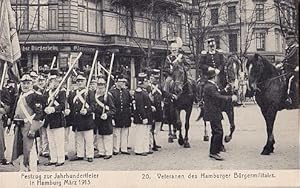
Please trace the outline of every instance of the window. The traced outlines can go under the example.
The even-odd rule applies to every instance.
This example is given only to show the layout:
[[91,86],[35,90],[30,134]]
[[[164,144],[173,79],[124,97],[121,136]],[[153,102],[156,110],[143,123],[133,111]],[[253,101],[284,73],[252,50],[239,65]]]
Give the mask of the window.
[[237,52],[237,34],[229,34],[228,39],[229,37],[229,52]]
[[213,8],[215,9],[211,9],[211,24],[213,25],[217,25],[218,23],[218,16],[219,18],[218,12],[218,8]]
[[264,21],[264,4],[256,4],[255,8],[256,16],[256,21]]
[[77,2],[79,7],[78,12],[78,30],[81,31],[89,32],[94,33],[101,33],[102,16],[100,11],[102,7],[102,5],[101,0],[81,0]]
[[27,7],[22,5],[23,6],[20,6],[16,7],[16,16],[17,28],[18,32],[20,30],[28,30],[28,11]]
[[256,36],[256,45],[257,51],[265,51],[265,33],[257,33]]
[[230,6],[232,7],[228,7],[228,22],[231,23],[235,23],[236,21],[236,6]]
[[58,16],[57,13],[57,9],[50,9],[49,7],[49,30],[56,30],[58,28],[57,24],[57,20]]

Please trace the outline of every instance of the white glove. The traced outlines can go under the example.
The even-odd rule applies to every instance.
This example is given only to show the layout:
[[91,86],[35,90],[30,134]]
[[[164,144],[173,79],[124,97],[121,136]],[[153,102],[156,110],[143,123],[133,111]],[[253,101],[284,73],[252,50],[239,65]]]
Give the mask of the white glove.
[[148,119],[143,119],[143,124],[148,124]]
[[82,115],[86,115],[87,113],[87,109],[83,108],[85,109],[80,110],[80,114]]
[[115,121],[116,120],[112,119],[112,125],[115,126]]
[[157,109],[153,106],[151,106],[152,110],[152,112],[155,112],[156,110]]
[[299,72],[299,66],[297,66],[294,70],[295,72]]
[[53,107],[46,107],[44,111],[45,111],[46,114],[51,114],[55,112],[55,108]]
[[283,63],[278,63],[275,67],[278,69],[282,68],[283,67]]
[[214,68],[210,67],[208,67],[208,71],[216,70]]
[[64,114],[65,112],[65,114],[67,117],[70,113],[71,112],[70,109],[65,109]]
[[236,95],[233,95],[232,97],[232,101],[234,101],[234,102],[238,100],[236,99],[238,99]]
[[102,121],[103,120],[106,120],[108,116],[107,117],[107,113],[103,113],[101,116]]
[[177,100],[177,97],[174,93],[172,96],[173,99]]
[[219,69],[215,69],[215,73],[218,75],[220,72],[220,70]]

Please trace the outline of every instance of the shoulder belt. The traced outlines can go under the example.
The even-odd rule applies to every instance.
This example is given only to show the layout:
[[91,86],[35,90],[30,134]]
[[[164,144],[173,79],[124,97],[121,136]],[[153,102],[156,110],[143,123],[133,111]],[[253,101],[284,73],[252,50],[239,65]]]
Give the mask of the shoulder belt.
[[82,95],[83,94],[86,92],[86,89],[82,89],[84,90],[78,91],[77,89],[76,94],[73,100],[73,103],[75,103],[78,98],[83,105],[84,103],[87,105],[84,105],[88,108],[89,108],[89,104],[86,102],[86,104],[83,98]]

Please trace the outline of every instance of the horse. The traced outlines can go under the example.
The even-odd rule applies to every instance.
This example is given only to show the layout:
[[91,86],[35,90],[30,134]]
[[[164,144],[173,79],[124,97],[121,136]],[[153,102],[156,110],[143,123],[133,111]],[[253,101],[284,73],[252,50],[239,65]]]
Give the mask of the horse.
[[248,60],[246,64],[246,67],[249,75],[248,86],[250,90],[255,91],[255,96],[256,102],[260,108],[266,124],[267,130],[267,140],[266,144],[263,148],[261,155],[268,155],[274,152],[274,148],[275,140],[273,133],[274,122],[276,118],[277,112],[285,108],[284,102],[286,97],[286,92],[287,86],[285,78],[286,73],[283,74],[278,71],[275,66],[270,63],[267,59],[262,56],[258,54],[251,55],[253,56],[248,56]]
[[[174,66],[174,70],[172,72],[172,80],[170,83],[170,93],[174,94],[177,96],[176,98],[170,106],[171,118],[172,119],[174,120],[172,124],[173,124],[175,129],[179,131],[179,136],[178,141],[179,145],[184,146],[184,148],[189,148],[191,147],[189,142],[188,133],[190,125],[190,118],[193,106],[195,99],[196,85],[194,80],[188,78],[188,76],[187,72],[183,66],[183,65],[178,64],[177,66]],[[185,117],[185,135],[183,139],[182,132],[182,122],[180,118],[180,113],[183,109],[186,112]],[[177,138],[172,135],[169,135],[169,140],[170,139]]]
[[[224,67],[223,75],[219,76],[219,81],[218,85],[222,88],[221,94],[229,96],[230,95],[237,94],[238,90],[238,83],[239,75],[241,68],[241,64],[237,56],[233,55],[229,56]],[[230,133],[224,137],[224,141],[227,143],[231,141],[233,134],[235,130],[234,113],[234,105],[233,103],[223,102],[221,106],[220,105],[222,112],[225,112],[228,118],[230,125]],[[207,128],[207,124],[205,120],[204,123],[204,135],[203,140],[205,141],[209,141],[209,138]],[[204,104],[200,102],[200,113],[196,121],[199,121],[202,117],[203,119],[204,111]],[[199,90],[198,95],[201,95],[197,98],[202,98],[202,94],[203,82],[200,81],[197,86],[198,90]],[[229,86],[227,90],[224,90],[225,86]]]

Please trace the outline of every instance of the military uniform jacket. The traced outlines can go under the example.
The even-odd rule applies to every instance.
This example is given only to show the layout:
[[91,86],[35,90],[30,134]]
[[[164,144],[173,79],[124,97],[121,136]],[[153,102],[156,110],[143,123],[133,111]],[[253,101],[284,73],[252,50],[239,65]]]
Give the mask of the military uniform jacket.
[[151,124],[152,121],[151,116],[152,111],[151,108],[151,101],[148,95],[147,91],[144,90],[140,88],[137,88],[135,91],[134,95],[133,108],[134,112],[133,113],[134,123],[137,124],[141,124],[143,123],[143,119],[148,119],[148,124]]
[[80,112],[82,108],[84,101],[85,89],[83,90],[76,90],[72,92],[70,92],[70,94],[68,98],[68,102],[70,106],[70,110],[71,110],[74,121],[73,126],[73,131],[83,131],[90,130],[94,128],[94,122],[92,113],[94,108],[94,102],[93,104],[94,98],[94,93],[89,91],[86,98],[86,102],[85,109],[87,109],[87,114],[85,115],[81,115]]
[[151,104],[151,105],[155,107],[157,111],[153,112],[153,119],[157,122],[161,122],[163,119],[163,102],[164,98],[171,99],[172,96],[173,95],[163,90],[158,84],[156,85],[150,84],[147,90],[150,96],[153,96],[149,98],[151,99],[152,97]]
[[[46,127],[47,129],[48,125],[50,129],[58,128],[67,126],[66,125],[66,122],[64,116],[65,105],[66,97],[66,92],[64,89],[60,91],[59,92],[55,98],[53,105],[50,107],[54,107],[55,111],[54,113],[46,115],[45,120],[44,127]],[[48,106],[50,101],[49,97],[51,96],[53,91],[50,90],[45,93],[46,106]]]
[[118,128],[125,128],[130,127],[131,123],[131,119],[132,103],[132,99],[128,90],[126,89],[122,89],[114,88],[110,90],[110,92],[112,95],[113,102],[115,106],[116,110],[116,112],[113,117],[113,118],[115,122],[115,127]]
[[[183,64],[185,68],[185,70],[187,70],[191,67],[190,66],[183,54],[178,53],[177,56],[171,55],[173,54],[168,55],[166,61],[165,65],[164,70],[165,71],[170,75],[172,75],[173,71],[174,70],[177,65],[178,67],[178,63]],[[175,59],[177,59],[178,57],[179,61]],[[182,56],[180,59],[179,56]]]
[[[94,111],[95,115],[95,122],[97,129],[98,134],[101,135],[109,135],[113,133],[113,130],[112,119],[116,112],[116,108],[113,102],[113,98],[111,94],[109,93],[107,96],[107,101],[104,101],[104,95],[102,96],[97,96],[97,93],[95,96],[95,107]],[[105,109],[104,112],[105,113],[107,114],[108,118],[105,120],[101,119],[101,116],[103,112],[103,109]]]
[[219,121],[223,119],[221,108],[223,102],[226,101],[231,102],[231,96],[227,96],[221,95],[216,84],[212,82],[208,81],[204,86],[204,118],[203,116],[204,121]]
[[284,70],[287,72],[291,72],[297,67],[295,66],[299,66],[299,61],[298,56],[299,52],[299,48],[298,44],[294,44],[290,46],[286,49],[286,55],[284,61],[283,60],[284,66]]
[[207,51],[203,51],[200,58],[199,68],[201,69],[203,74],[206,75],[209,67],[216,68],[220,70],[220,71],[224,70],[225,60],[224,55],[216,50],[215,53],[212,53]]

